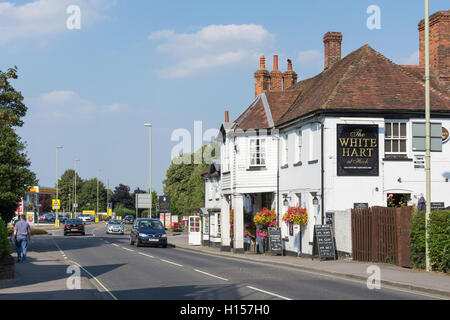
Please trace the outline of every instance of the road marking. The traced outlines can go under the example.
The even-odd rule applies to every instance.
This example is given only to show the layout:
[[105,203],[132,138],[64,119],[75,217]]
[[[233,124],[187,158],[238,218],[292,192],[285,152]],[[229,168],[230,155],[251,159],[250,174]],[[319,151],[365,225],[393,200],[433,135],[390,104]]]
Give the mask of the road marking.
[[224,278],[208,273],[197,269],[193,269],[197,272],[202,273],[206,275],[220,279],[226,281],[227,281],[229,280]]
[[246,287],[257,291],[258,291],[262,292],[266,294],[270,295],[286,300],[292,300],[292,299],[273,293],[263,290],[253,287],[249,286]]
[[76,265],[82,269],[90,276],[106,291],[114,300],[118,300],[109,290],[109,289],[104,286],[100,281],[87,270],[82,266],[77,263],[78,262],[70,261],[72,262]]
[[122,249],[132,252],[134,252],[134,250],[126,248],[127,247],[121,247]]
[[155,258],[153,256],[139,252],[138,251],[139,254],[150,258]]
[[162,259],[160,260],[163,261],[167,263],[182,267],[184,266],[173,262]]
[[121,247],[120,246],[114,243],[112,245],[117,247]]

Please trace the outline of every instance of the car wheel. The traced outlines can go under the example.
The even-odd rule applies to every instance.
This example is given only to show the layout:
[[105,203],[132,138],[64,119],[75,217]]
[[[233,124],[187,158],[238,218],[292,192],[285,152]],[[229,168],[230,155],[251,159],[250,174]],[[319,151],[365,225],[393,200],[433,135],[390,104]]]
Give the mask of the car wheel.
[[85,232],[84,233],[83,231],[82,236],[85,236]]
[[162,248],[167,248],[167,244],[163,245],[162,244]]
[[136,247],[140,247],[140,244],[139,239],[136,239],[135,245]]

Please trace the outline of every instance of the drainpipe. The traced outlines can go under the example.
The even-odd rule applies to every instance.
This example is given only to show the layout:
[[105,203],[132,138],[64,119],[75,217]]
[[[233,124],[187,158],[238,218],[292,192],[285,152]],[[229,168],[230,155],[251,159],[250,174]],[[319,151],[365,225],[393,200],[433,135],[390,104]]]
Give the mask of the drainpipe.
[[321,127],[321,212],[322,226],[324,223],[324,124],[322,123],[320,123]]

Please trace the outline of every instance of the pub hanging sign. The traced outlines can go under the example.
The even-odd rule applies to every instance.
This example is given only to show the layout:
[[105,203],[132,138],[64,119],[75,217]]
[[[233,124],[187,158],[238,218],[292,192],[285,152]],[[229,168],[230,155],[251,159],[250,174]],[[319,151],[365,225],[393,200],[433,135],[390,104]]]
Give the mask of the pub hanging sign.
[[379,150],[378,125],[337,124],[337,176],[379,176]]

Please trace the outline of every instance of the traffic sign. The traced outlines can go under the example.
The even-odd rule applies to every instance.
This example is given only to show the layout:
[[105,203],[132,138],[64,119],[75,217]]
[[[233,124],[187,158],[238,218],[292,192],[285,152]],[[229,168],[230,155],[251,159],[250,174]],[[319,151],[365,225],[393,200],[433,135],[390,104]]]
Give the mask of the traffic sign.
[[52,202],[52,209],[55,210],[59,210],[60,208],[60,200],[58,199],[53,199]]

